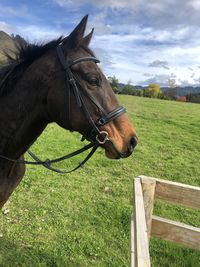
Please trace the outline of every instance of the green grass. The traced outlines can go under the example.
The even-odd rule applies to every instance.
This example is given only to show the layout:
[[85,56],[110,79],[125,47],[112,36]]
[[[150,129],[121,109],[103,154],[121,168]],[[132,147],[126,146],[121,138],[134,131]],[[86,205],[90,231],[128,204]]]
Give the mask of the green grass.
[[[6,206],[10,211],[6,214],[0,214],[0,239],[0,267],[19,266],[36,267],[40,266],[99,267],[122,267],[129,266],[130,258],[130,217],[132,210],[132,186],[134,177],[142,174],[194,185],[200,186],[200,105],[165,101],[127,96],[119,96],[120,102],[127,107],[128,113],[137,130],[139,138],[139,143],[133,156],[119,161],[109,160],[105,158],[103,150],[99,150],[83,169],[69,175],[58,175],[40,167],[27,166],[26,175]],[[150,247],[152,267],[200,267],[200,252],[172,244],[152,237]],[[43,158],[47,156],[51,158],[72,151],[81,146],[79,135],[68,133],[55,125],[50,125],[36,143],[32,150]],[[156,202],[154,214],[200,227],[200,212],[193,210],[167,204]],[[82,156],[65,163],[59,164],[59,167],[70,169],[84,157]]]

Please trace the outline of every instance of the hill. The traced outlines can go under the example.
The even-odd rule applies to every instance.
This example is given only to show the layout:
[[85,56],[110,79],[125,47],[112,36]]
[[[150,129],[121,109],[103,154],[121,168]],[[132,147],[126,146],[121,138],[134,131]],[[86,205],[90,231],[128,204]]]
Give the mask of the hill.
[[15,42],[11,36],[6,33],[2,31],[0,31],[0,62],[1,62],[6,60],[5,54],[4,56],[4,51],[5,51],[11,55],[15,55],[14,54],[16,51],[16,46]]

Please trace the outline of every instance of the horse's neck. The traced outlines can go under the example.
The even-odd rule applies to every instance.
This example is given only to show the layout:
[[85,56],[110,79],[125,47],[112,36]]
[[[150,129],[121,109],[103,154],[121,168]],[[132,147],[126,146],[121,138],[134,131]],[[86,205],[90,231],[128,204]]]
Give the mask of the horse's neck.
[[38,103],[38,97],[32,93],[32,95],[26,91],[21,91],[17,90],[6,96],[0,99],[0,110],[1,108],[0,117],[0,154],[8,156],[14,158],[19,158],[37,138],[41,133],[47,125],[47,121],[44,117],[44,109],[42,103]]

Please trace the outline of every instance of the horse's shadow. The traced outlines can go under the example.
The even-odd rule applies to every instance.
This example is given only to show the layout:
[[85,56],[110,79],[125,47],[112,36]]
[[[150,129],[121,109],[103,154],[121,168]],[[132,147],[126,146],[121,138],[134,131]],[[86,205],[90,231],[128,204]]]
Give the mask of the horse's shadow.
[[24,267],[53,266],[66,266],[66,263],[62,262],[62,259],[59,259],[55,257],[51,254],[43,250],[40,250],[33,247],[35,246],[26,245],[19,241],[11,241],[6,238],[2,237],[0,239],[0,267],[13,267],[17,266]]

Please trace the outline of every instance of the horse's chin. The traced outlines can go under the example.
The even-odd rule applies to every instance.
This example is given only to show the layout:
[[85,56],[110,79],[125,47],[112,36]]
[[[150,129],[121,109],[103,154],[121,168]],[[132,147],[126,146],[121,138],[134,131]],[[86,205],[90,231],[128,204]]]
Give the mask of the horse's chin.
[[105,154],[107,158],[112,159],[116,159],[125,158],[129,157],[132,153],[133,151],[126,150],[128,151],[124,152],[120,152],[112,142],[108,142],[105,146],[104,149],[105,147]]

